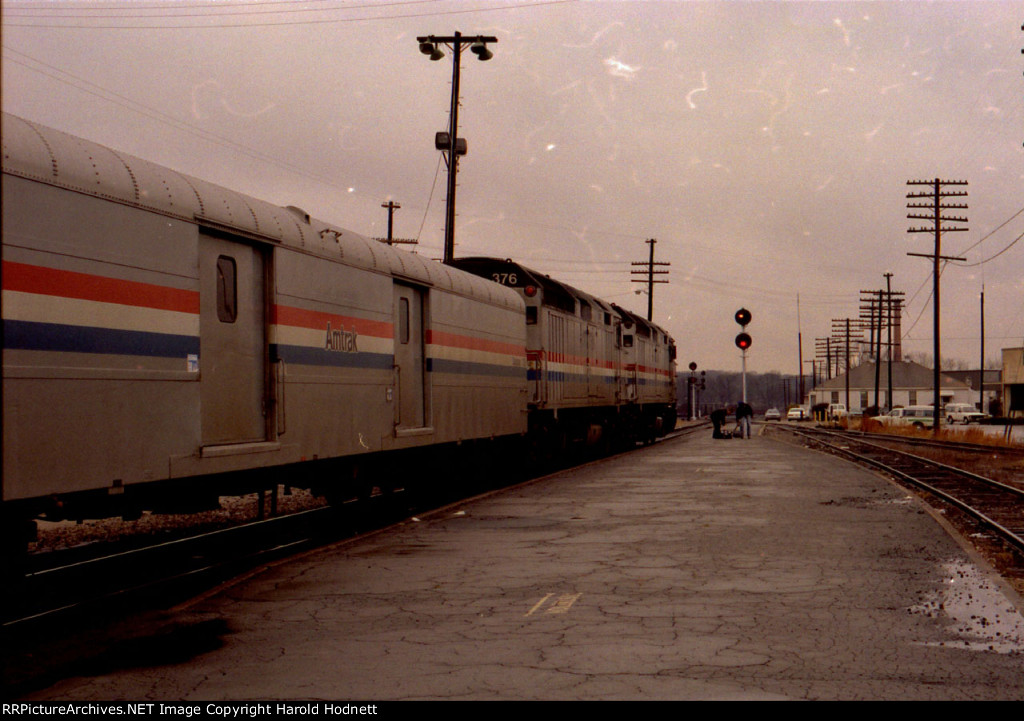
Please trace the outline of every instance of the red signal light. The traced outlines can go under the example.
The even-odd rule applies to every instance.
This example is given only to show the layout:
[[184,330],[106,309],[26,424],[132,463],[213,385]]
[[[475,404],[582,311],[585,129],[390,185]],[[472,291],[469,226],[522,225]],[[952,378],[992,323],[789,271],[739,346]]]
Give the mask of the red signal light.
[[744,308],[742,308],[736,312],[735,317],[736,322],[742,326],[745,326],[750,323],[752,316],[750,311]]
[[737,347],[743,350],[747,349],[752,345],[752,340],[750,335],[746,333],[741,333],[736,336],[735,342]]

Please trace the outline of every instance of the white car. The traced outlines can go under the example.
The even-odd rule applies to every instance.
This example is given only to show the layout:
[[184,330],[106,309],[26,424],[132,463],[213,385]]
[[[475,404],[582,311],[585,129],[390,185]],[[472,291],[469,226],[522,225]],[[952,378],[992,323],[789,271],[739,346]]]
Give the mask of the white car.
[[908,406],[910,407],[892,409],[887,415],[873,417],[872,420],[888,426],[913,426],[919,428],[931,428],[934,424],[934,410],[932,406]]
[[781,415],[780,411],[776,408],[769,408],[764,415],[764,421],[777,421],[781,420]]
[[796,421],[805,420],[808,418],[807,411],[803,408],[798,406],[790,409],[787,414],[787,420],[791,421],[796,420]]
[[966,403],[951,403],[946,405],[944,410],[948,424],[961,423],[965,425],[974,422],[979,423],[988,417],[987,415],[978,411],[972,404]]

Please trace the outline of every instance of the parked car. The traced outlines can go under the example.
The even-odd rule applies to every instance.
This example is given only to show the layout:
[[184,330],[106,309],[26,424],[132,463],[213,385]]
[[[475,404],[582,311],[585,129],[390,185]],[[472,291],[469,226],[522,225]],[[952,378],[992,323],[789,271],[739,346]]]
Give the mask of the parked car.
[[769,408],[764,415],[764,421],[781,421],[781,415],[780,411],[776,408]]
[[838,421],[846,418],[847,414],[847,410],[845,404],[834,403],[829,404],[826,417],[828,421]]
[[989,417],[985,414],[977,410],[972,404],[966,403],[950,403],[945,406],[945,416],[949,424],[960,423],[966,425],[972,422],[981,422]]
[[807,411],[802,407],[798,406],[790,409],[787,414],[787,420],[793,421],[794,420],[799,421],[808,419]]
[[930,428],[934,426],[934,410],[932,406],[911,406],[893,409],[887,414],[871,418],[885,426],[912,426],[920,428]]

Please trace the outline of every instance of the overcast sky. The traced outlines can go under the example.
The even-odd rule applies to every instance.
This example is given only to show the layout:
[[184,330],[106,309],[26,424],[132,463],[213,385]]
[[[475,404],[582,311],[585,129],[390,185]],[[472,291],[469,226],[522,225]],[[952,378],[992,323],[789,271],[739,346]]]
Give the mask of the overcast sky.
[[968,231],[944,234],[942,255],[964,255],[968,263],[948,266],[942,276],[942,356],[979,362],[979,293],[985,286],[986,358],[999,358],[999,348],[1024,345],[1024,241],[1014,243],[1024,232],[1024,4],[1017,2],[591,2],[398,0],[51,2],[4,0],[2,109],[278,204],[300,206],[316,217],[369,236],[386,235],[385,201],[396,200],[395,236],[420,239],[417,252],[437,258],[443,245],[445,173],[432,136],[447,128],[453,54],[433,63],[417,48],[417,35],[495,35],[494,58],[483,64],[467,52],[462,62],[460,129],[470,150],[460,164],[456,255],[507,256],[643,314],[648,302],[631,280],[632,263],[647,260],[648,238],[656,238],[656,261],[670,263],[669,283],[655,288],[655,320],[676,337],[682,368],[692,360],[704,369],[740,369],[733,313],[743,305],[753,312],[748,369],[797,373],[797,332],[802,330],[805,361],[838,318],[857,317],[860,291],[884,288],[886,270],[893,273],[893,290],[905,291],[904,350],[932,352],[931,263],[907,252],[933,253],[932,235],[908,233],[908,179],[968,180]]

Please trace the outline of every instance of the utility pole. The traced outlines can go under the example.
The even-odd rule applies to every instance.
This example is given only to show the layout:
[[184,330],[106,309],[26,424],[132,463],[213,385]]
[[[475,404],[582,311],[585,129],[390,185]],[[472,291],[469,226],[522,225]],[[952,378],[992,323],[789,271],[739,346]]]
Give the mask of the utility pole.
[[406,244],[413,245],[418,244],[418,240],[414,239],[393,238],[393,219],[394,211],[401,208],[400,204],[393,201],[388,201],[380,206],[388,210],[387,238],[376,237],[373,239],[390,245],[401,244]]
[[802,355],[802,335],[800,309],[800,303],[799,294],[797,294],[798,333],[798,367],[799,379],[798,388],[799,398],[798,403],[802,405],[805,390],[804,385],[804,373],[803,371],[804,363]]
[[[880,371],[883,343],[888,347],[888,398],[885,406],[891,409],[893,388],[892,384],[893,334],[893,303],[898,307],[902,301],[903,291],[893,292],[891,288],[892,273],[886,273],[887,290],[861,290],[860,307],[861,327],[870,327],[870,336],[869,343],[875,364],[875,404],[881,412],[882,405],[880,401]],[[883,325],[887,334],[887,341],[882,341]]]
[[875,319],[873,315],[872,319],[873,325],[876,329],[874,357],[875,373],[874,400],[875,412],[878,413],[880,408],[880,376],[881,354],[881,346],[882,302],[883,291],[879,289],[877,303],[877,324],[874,324]]
[[[805,364],[810,364],[812,369],[811,374],[811,391],[818,385],[818,359],[813,358],[802,362]],[[799,402],[802,406],[804,396],[801,396]]]
[[642,276],[646,275],[646,279],[642,278],[633,278],[631,282],[638,283],[647,283],[648,304],[647,321],[653,321],[653,289],[655,283],[667,283],[670,281],[663,279],[655,279],[654,275],[666,275],[670,272],[667,270],[655,270],[655,266],[662,267],[671,266],[671,262],[654,262],[654,247],[657,240],[652,238],[645,241],[650,247],[649,256],[649,260],[645,262],[634,262],[630,265],[637,266],[646,266],[647,270],[642,270],[636,269],[631,271],[631,275]]
[[851,321],[848,317],[845,321],[845,358],[846,362],[845,377],[845,402],[847,419],[852,411],[852,406],[850,402],[850,378],[851,362],[850,357],[851,335]]
[[875,370],[874,397],[874,406],[880,409],[880,376],[881,350],[883,290],[871,291],[861,289],[860,310],[860,315],[862,327],[866,318],[870,329],[869,341],[870,353],[874,360]]
[[851,413],[850,395],[851,347],[854,342],[859,342],[863,341],[862,330],[856,321],[846,318],[846,319],[832,319],[832,328],[833,338],[839,340],[843,346],[845,358],[845,400],[847,413]]
[[980,355],[979,378],[979,404],[978,408],[980,412],[984,413],[984,392],[985,338],[984,288],[984,284],[980,294]]
[[880,375],[882,344],[882,323],[883,297],[884,291],[880,289],[878,295],[877,312],[878,310],[875,361],[875,389],[874,404],[876,413],[880,413],[881,408],[879,395],[880,393]]
[[934,254],[908,253],[908,255],[933,259],[933,304],[934,368],[933,373],[934,395],[934,418],[933,433],[939,433],[942,415],[940,409],[941,398],[940,349],[940,277],[942,260],[966,260],[965,258],[940,255],[942,232],[956,232],[969,230],[963,226],[949,226],[948,223],[967,223],[967,217],[942,215],[944,210],[968,209],[967,203],[944,203],[942,199],[968,196],[966,191],[943,191],[946,186],[966,186],[968,181],[933,179],[935,180],[907,181],[908,186],[927,186],[927,191],[907,193],[907,199],[914,201],[928,201],[907,203],[909,209],[931,211],[927,214],[911,213],[907,215],[908,219],[918,219],[931,222],[932,227],[912,227],[907,230],[911,233],[932,233],[934,237]]
[[886,279],[887,287],[886,293],[887,301],[887,345],[888,349],[887,354],[887,373],[888,381],[887,410],[891,410],[893,405],[892,397],[893,393],[892,362],[893,358],[892,323],[892,301],[891,280],[893,273],[887,271],[884,275]]
[[389,200],[387,203],[383,203],[381,207],[388,209],[387,243],[390,245],[393,239],[393,218],[395,210],[401,207],[401,205]]
[[824,363],[825,372],[822,380],[830,380],[832,376],[833,361],[832,342],[831,336],[824,338],[816,338],[816,356],[818,360]]

